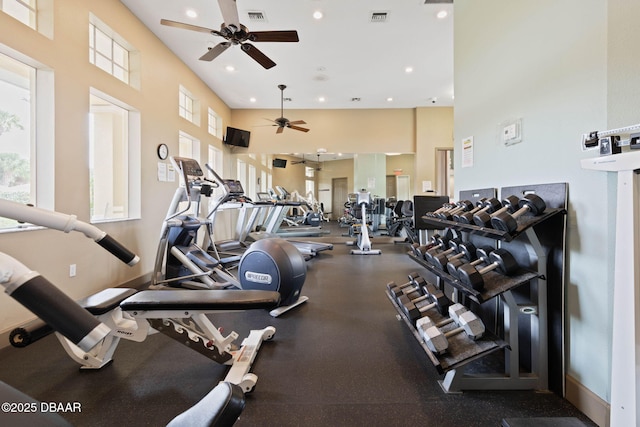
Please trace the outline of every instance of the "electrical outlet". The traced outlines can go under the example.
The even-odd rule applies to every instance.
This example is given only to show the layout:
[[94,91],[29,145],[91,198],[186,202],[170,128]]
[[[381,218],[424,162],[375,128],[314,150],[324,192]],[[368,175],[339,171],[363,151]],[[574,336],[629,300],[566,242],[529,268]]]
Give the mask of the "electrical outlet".
[[69,269],[69,277],[75,277],[76,275],[76,264],[70,264]]

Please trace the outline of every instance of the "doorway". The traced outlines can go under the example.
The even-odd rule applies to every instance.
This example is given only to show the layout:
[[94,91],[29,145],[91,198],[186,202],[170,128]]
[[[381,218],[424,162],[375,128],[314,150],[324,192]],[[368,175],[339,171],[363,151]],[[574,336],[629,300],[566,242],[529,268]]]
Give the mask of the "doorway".
[[342,215],[344,206],[348,199],[348,178],[344,177],[345,178],[332,178],[332,202],[330,219],[335,220],[339,219]]
[[454,198],[454,178],[453,155],[453,149],[436,149],[436,190],[438,195],[443,196],[448,196],[452,201]]

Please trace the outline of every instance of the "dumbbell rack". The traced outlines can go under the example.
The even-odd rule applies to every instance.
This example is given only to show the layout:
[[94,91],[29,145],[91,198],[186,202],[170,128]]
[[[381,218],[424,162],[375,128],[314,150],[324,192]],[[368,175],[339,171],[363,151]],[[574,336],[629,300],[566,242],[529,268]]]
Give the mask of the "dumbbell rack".
[[[444,373],[445,377],[440,382],[444,392],[458,392],[465,390],[549,389],[549,301],[553,306],[552,343],[554,362],[551,366],[561,366],[562,372],[554,375],[554,388],[563,388],[564,369],[563,350],[564,262],[567,197],[567,184],[544,184],[501,188],[501,197],[534,193],[544,199],[547,205],[545,212],[539,216],[524,215],[517,219],[518,229],[512,233],[425,216],[421,218],[434,229],[448,229],[465,235],[464,240],[493,243],[510,251],[515,256],[521,269],[509,277],[493,272],[485,273],[485,287],[480,291],[469,288],[456,278],[434,267],[425,260],[410,252],[409,256],[428,271],[431,278],[440,289],[451,287],[454,300],[468,298],[480,306],[497,297],[503,312],[502,321],[504,340],[492,334],[476,342],[462,336],[450,342],[449,352],[441,356],[434,355],[422,342],[420,336],[408,319],[404,318],[420,342],[439,373]],[[505,349],[504,371],[476,374],[465,372],[467,364],[500,349]],[[474,203],[482,197],[492,197],[496,189],[460,191],[460,199],[470,200]],[[552,299],[548,294],[551,288]],[[399,313],[399,307],[394,303]]]
[[[440,374],[445,373],[462,366],[470,361],[475,360],[495,351],[506,347],[507,343],[491,333],[487,331],[483,337],[475,341],[470,340],[464,333],[457,334],[448,338],[449,347],[447,352],[443,355],[439,356],[434,355],[429,349],[419,334],[412,321],[408,318],[400,307],[397,301],[387,292],[387,296],[398,312],[401,319],[405,322],[432,362]],[[440,314],[437,309],[433,308],[423,314],[427,316],[436,324],[447,318]],[[455,322],[440,328],[444,334],[445,333],[457,327]]]

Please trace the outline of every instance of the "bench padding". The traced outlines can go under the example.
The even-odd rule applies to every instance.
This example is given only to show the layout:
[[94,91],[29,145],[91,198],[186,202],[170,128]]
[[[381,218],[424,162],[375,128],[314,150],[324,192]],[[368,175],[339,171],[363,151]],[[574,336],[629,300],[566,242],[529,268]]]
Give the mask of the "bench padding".
[[166,427],[196,426],[223,427],[232,426],[239,417],[245,406],[245,397],[240,386],[226,382],[221,382],[202,399],[191,408],[174,418]]
[[136,293],[137,289],[127,288],[108,288],[78,301],[79,304],[92,314],[98,316],[110,311],[117,307],[121,301]]
[[181,310],[192,311],[231,310],[264,309],[276,308],[280,300],[280,294],[274,291],[252,290],[146,290],[137,293],[123,301],[119,306],[125,311]]

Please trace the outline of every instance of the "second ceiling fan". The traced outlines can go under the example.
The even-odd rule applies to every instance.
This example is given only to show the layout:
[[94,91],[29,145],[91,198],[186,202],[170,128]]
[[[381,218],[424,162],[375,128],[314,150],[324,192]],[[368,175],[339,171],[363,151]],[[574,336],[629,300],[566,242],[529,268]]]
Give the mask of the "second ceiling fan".
[[304,132],[308,132],[310,129],[296,126],[302,124],[306,124],[306,122],[302,120],[290,121],[284,117],[283,112],[284,93],[284,89],[286,89],[286,85],[281,84],[277,86],[281,91],[281,117],[271,121],[275,122],[274,126],[278,126],[276,132],[277,134],[282,133],[285,127],[288,128]]

